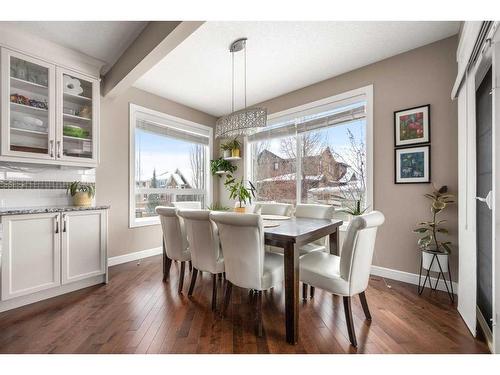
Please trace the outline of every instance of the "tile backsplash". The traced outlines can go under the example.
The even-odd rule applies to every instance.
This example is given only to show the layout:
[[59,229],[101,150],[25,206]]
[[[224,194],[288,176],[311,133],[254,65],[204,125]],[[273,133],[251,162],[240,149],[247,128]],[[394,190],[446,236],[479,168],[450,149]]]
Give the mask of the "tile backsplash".
[[73,181],[79,181],[87,183],[95,183],[95,169],[80,169],[64,167],[42,166],[23,166],[12,164],[0,164],[0,207],[20,207],[62,205],[66,205],[71,204],[71,198],[66,193],[66,189],[69,183]]

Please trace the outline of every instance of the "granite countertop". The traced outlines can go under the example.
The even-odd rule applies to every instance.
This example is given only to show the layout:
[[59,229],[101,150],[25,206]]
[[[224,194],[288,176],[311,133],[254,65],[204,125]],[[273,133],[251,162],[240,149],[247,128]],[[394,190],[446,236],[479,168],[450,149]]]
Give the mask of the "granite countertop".
[[98,210],[108,209],[111,207],[108,205],[99,205],[95,206],[82,207],[72,206],[57,206],[35,207],[0,207],[0,216],[10,215],[27,214],[50,213],[64,212],[75,211]]

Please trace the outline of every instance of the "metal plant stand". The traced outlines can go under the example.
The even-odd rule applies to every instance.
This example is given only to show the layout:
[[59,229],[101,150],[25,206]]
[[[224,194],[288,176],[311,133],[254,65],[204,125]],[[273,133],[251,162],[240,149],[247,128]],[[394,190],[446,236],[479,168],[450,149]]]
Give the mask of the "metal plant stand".
[[[421,256],[420,269],[419,275],[418,294],[421,295],[425,288],[427,281],[431,289],[435,291],[437,288],[441,276],[446,288],[447,293],[452,303],[454,302],[454,296],[453,285],[449,263],[448,260],[447,270],[443,271],[438,255],[440,253],[428,251],[427,252],[433,255],[428,269],[424,270],[423,267],[423,256]],[[432,286],[430,274],[434,261],[436,261],[439,268],[439,270],[435,285]],[[422,273],[423,271],[427,271],[426,272],[423,284],[421,283]],[[447,272],[449,280],[446,279],[444,271]]]

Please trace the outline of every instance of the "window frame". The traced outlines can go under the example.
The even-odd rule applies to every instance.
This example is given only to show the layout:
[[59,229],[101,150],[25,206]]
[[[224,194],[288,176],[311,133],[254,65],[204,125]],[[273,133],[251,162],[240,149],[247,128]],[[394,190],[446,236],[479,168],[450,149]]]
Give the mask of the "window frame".
[[[141,227],[161,224],[158,216],[138,220],[135,216],[135,186],[136,162],[135,158],[136,150],[135,138],[137,121],[142,113],[147,117],[154,116],[158,121],[154,122],[161,126],[169,127],[181,131],[188,132],[208,137],[208,147],[205,164],[206,176],[205,175],[206,197],[206,206],[210,205],[213,200],[212,177],[210,171],[210,160],[213,153],[213,128],[209,126],[194,122],[158,111],[129,102],[129,228]],[[192,189],[174,189],[181,190],[184,194],[188,194]]]
[[[367,213],[374,209],[374,194],[373,190],[374,182],[374,178],[373,167],[374,163],[373,124],[373,85],[369,85],[351,90],[335,95],[277,112],[268,115],[268,121],[274,121],[279,118],[287,119],[301,112],[310,111],[319,106],[332,105],[338,102],[347,102],[357,97],[363,96],[366,101],[366,115],[365,119],[366,123],[366,200]],[[247,150],[244,165],[244,175],[248,180],[252,181],[252,156],[250,151],[251,143],[245,136],[244,141],[244,148]],[[297,203],[301,203],[301,184],[296,182],[296,191]],[[295,174],[300,176],[301,170],[301,163],[297,162]],[[301,137],[297,137],[297,148],[300,149],[301,145]]]

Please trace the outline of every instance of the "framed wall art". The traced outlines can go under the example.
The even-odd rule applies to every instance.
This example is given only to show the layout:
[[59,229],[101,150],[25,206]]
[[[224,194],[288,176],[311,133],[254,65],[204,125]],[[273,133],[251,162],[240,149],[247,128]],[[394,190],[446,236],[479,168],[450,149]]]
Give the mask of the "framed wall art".
[[430,145],[425,146],[411,147],[395,149],[395,184],[416,183],[430,183],[431,168],[430,157]]
[[395,147],[406,146],[418,144],[430,143],[430,104],[402,110],[394,112],[394,125]]

